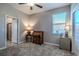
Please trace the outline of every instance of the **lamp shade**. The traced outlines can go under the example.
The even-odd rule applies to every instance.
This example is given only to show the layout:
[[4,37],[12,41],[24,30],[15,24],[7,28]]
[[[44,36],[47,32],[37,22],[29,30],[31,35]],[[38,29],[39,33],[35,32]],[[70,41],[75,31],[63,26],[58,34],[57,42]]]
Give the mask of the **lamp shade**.
[[30,25],[29,24],[26,28],[27,31],[32,31],[32,26]]

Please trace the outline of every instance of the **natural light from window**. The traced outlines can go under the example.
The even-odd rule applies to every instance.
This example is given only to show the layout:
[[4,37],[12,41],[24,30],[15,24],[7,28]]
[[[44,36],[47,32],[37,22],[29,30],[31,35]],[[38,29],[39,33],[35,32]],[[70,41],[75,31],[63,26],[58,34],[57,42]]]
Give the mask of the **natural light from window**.
[[64,34],[65,32],[65,26],[67,15],[67,13],[65,12],[61,12],[63,13],[53,14],[52,19],[52,23],[53,27],[52,32],[54,34],[60,35],[58,34]]

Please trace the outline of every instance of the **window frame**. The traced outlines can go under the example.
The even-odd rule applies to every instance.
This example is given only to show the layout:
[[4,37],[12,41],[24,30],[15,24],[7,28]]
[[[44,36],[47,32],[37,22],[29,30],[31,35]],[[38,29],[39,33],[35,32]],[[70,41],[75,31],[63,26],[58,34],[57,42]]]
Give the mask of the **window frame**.
[[[65,25],[64,28],[65,32],[64,33],[65,35],[66,29],[65,28],[68,17],[67,15],[69,14],[66,12],[59,12],[61,13],[56,13],[52,15],[52,34],[57,35],[61,35],[57,33],[53,33],[55,32],[53,30],[55,29],[53,29],[55,25]],[[65,23],[53,23],[53,19],[54,21],[53,15],[61,14],[62,13],[66,13],[65,19]]]

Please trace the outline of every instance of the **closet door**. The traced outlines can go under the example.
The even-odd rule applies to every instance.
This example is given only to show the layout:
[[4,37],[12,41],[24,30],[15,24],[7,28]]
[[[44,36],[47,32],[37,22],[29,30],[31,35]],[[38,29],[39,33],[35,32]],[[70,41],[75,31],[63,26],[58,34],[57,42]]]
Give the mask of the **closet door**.
[[17,18],[13,18],[12,23],[12,42],[14,43],[18,43],[18,22]]

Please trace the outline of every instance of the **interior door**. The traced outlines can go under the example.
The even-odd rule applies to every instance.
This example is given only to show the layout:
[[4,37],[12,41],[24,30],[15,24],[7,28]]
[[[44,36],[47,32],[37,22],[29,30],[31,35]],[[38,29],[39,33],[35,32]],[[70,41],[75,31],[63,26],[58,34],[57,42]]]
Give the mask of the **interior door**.
[[79,10],[76,10],[74,13],[74,18],[73,22],[74,26],[73,24],[74,28],[73,26],[74,31],[73,35],[74,33],[74,38],[75,48],[75,52],[79,54]]
[[74,22],[75,34],[75,40],[78,47],[79,47],[79,12],[78,9],[75,13],[75,22],[74,20],[75,24]]
[[17,18],[13,18],[12,23],[12,42],[14,43],[18,43],[18,19]]

